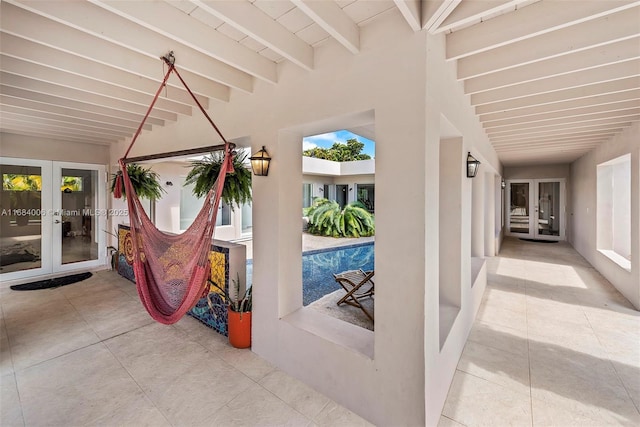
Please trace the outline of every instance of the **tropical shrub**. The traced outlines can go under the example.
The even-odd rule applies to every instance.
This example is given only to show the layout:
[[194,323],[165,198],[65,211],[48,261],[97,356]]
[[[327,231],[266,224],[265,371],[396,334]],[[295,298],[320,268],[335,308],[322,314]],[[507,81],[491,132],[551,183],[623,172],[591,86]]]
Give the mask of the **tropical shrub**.
[[365,206],[360,202],[356,201],[348,204],[342,210],[336,201],[331,201],[324,198],[317,198],[306,212],[309,219],[308,232],[315,235],[335,237],[358,237],[373,236],[375,232],[374,216],[368,212]]

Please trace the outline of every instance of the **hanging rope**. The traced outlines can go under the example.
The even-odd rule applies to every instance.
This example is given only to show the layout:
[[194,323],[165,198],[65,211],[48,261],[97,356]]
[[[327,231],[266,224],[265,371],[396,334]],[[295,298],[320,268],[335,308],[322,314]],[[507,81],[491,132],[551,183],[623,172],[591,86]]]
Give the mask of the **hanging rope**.
[[[202,297],[208,292],[207,280],[209,276],[210,266],[208,258],[214,231],[217,214],[226,174],[233,172],[233,156],[232,145],[224,137],[175,68],[173,51],[161,58],[168,66],[168,70],[125,154],[119,161],[121,173],[116,178],[114,197],[120,198],[122,182],[126,191],[130,222],[130,229],[133,246],[133,265],[138,293],[145,308],[154,319],[165,324],[175,323]],[[134,189],[127,172],[126,159],[138,137],[158,98],[172,73],[176,75],[214,129],[224,142],[225,157],[216,181],[207,195],[202,208],[193,223],[184,233],[177,235],[164,233],[157,229],[147,215]]]

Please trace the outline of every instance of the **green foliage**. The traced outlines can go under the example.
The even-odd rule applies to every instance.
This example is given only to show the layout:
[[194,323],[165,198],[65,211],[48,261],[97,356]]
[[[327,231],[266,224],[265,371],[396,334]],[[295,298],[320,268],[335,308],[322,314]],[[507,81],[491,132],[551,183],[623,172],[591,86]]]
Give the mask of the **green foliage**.
[[364,147],[364,143],[359,142],[356,138],[346,140],[346,144],[335,142],[331,148],[325,148],[317,147],[304,151],[303,154],[305,156],[334,161],[341,162],[372,159],[369,155],[361,153]]
[[308,230],[311,234],[334,237],[358,237],[373,236],[375,232],[374,216],[368,212],[365,206],[360,202],[352,202],[346,206],[341,210],[338,203],[324,198],[317,198],[307,212],[309,220]]
[[[251,186],[252,188],[252,180],[251,171],[245,167],[244,163],[247,157],[247,152],[238,152],[233,159],[234,172],[226,175],[225,181],[221,197],[223,201],[233,209],[235,205],[239,206],[243,204],[250,203],[252,199]],[[217,178],[224,159],[224,153],[220,151],[212,153],[203,159],[191,162],[191,169],[186,178],[185,185],[194,184],[193,194],[197,197],[202,197],[206,195],[214,184]]]
[[[153,199],[157,200],[162,197],[162,193],[166,192],[160,184],[158,174],[149,168],[145,168],[135,163],[129,163],[127,166],[127,173],[134,189],[139,198]],[[123,174],[119,171],[113,175],[111,185],[111,192],[114,193],[118,175]],[[125,188],[123,179],[120,179],[122,195],[126,198]]]
[[[232,279],[233,287],[233,291],[236,298],[233,298],[228,291],[214,282],[208,279],[209,284],[214,286],[224,294],[225,298],[225,305],[229,306],[232,311],[237,312],[250,312],[252,309],[252,286],[247,287],[243,295],[240,297],[240,279],[238,273],[236,281]],[[211,307],[212,303],[208,297],[208,302]]]

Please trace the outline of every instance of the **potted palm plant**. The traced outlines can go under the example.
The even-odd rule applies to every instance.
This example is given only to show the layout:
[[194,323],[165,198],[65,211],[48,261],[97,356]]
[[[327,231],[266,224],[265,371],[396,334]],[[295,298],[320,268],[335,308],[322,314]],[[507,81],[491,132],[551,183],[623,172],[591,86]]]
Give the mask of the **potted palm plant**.
[[[237,280],[232,280],[233,286],[233,290],[232,294],[225,289],[209,279],[209,284],[220,290],[225,295],[224,304],[227,308],[228,322],[228,336],[230,344],[234,347],[239,348],[247,348],[251,346],[251,327],[252,293],[252,286],[247,287],[243,294],[240,290],[240,280],[238,275]],[[208,298],[210,306],[212,305],[210,298]]]

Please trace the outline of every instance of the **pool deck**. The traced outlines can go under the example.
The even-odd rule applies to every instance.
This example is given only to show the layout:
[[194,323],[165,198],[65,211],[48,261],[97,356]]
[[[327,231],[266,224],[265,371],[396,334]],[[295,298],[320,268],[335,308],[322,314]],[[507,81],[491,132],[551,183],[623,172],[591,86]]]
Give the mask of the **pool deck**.
[[[302,251],[304,252],[328,248],[346,246],[374,241],[375,237],[347,238],[339,238],[315,236],[307,233],[302,233]],[[245,240],[236,242],[247,246],[247,252],[246,254],[247,260],[253,259],[253,240]]]

